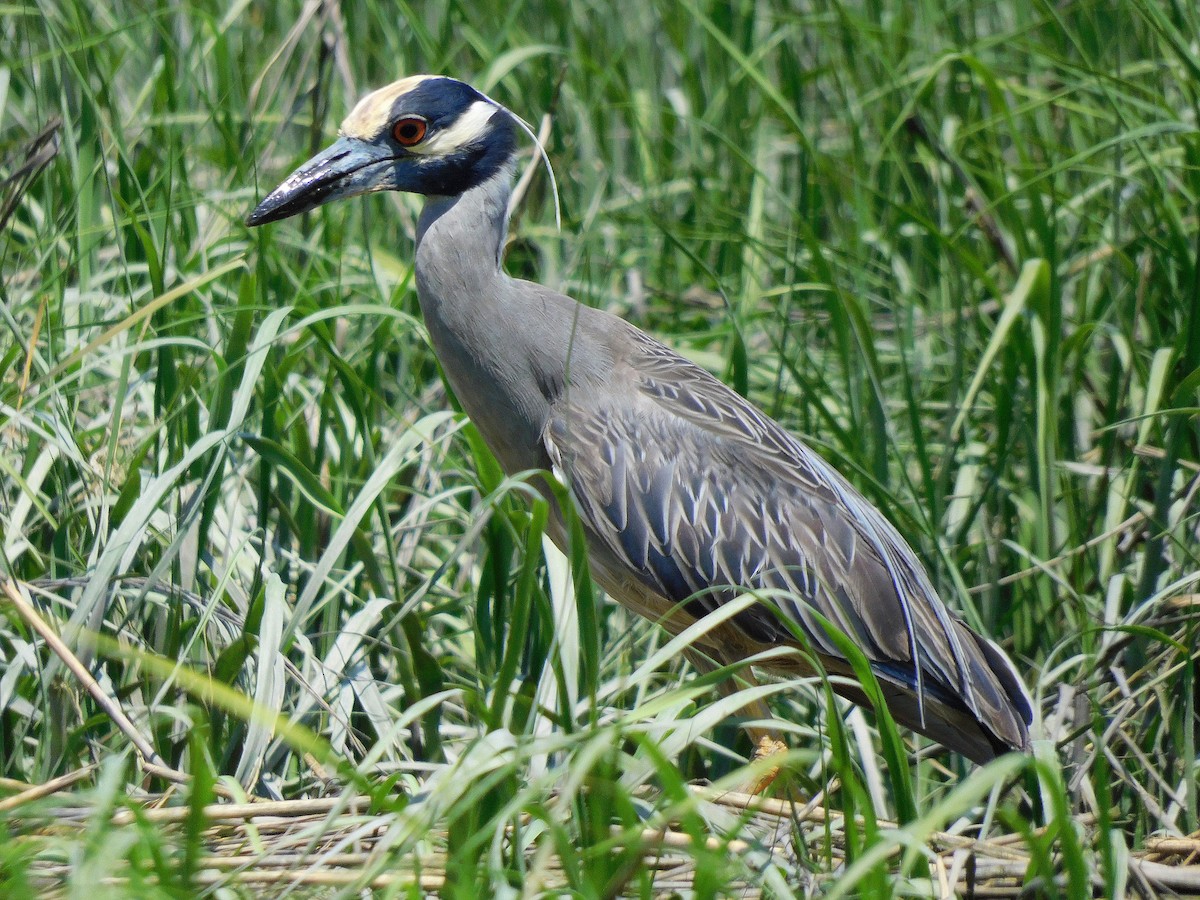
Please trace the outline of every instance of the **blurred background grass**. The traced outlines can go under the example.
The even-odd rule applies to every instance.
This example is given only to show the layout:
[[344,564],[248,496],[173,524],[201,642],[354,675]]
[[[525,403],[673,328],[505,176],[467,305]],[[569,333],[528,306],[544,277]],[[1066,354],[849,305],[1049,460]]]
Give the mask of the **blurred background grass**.
[[[439,72],[468,80],[544,130],[562,195],[562,232],[541,174],[513,221],[507,268],[627,317],[717,373],[818,448],[890,516],[927,562],[949,602],[1010,651],[1037,695],[1043,763],[992,804],[1034,852],[1028,878],[1121,885],[1124,854],[1151,834],[1196,830],[1197,388],[1200,383],[1200,140],[1197,133],[1200,14],[1187,2],[709,3],[380,2],[164,5],[51,0],[0,6],[0,472],[0,568],[121,703],[164,764],[197,779],[182,795],[200,804],[216,790],[293,799],[356,784],[401,823],[384,861],[400,859],[439,827],[465,897],[528,884],[521,841],[551,840],[583,895],[651,889],[611,858],[610,826],[637,830],[668,812],[699,836],[713,825],[683,801],[684,780],[728,775],[747,753],[711,683],[679,680],[686,667],[657,630],[594,597],[583,574],[544,552],[536,514],[450,407],[418,315],[410,268],[415,199],[382,195],[251,233],[240,219],[290,169],[326,143],[358,95],[408,73]],[[154,877],[155,890],[192,885],[199,835],[103,829],[112,808],[165,785],[130,762],[129,741],[7,602],[0,623],[0,771],[13,789],[98,765],[77,790],[90,830],[3,853],[0,877],[20,885],[43,856],[87,861],[76,876]],[[881,772],[870,717],[827,704],[819,687],[795,685],[770,697],[796,748],[790,789],[845,811],[895,817],[897,785],[911,782],[925,830],[978,819],[979,792],[958,792],[961,762],[925,753],[909,772]],[[693,847],[699,887],[718,892],[738,878],[779,892],[829,868],[820,852],[767,874],[760,861],[710,851]],[[914,864],[882,859],[862,866],[846,891],[902,892]],[[303,739],[236,698],[304,724]],[[31,832],[39,820],[24,806],[8,831]]]

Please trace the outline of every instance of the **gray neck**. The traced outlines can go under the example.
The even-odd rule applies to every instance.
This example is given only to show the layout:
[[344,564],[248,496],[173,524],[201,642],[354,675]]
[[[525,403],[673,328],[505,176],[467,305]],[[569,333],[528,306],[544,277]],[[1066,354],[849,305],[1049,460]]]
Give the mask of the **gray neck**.
[[501,255],[507,228],[512,169],[507,165],[488,180],[456,196],[429,196],[418,222],[415,269],[420,305],[436,352],[457,393],[473,363],[509,351],[499,335],[516,311],[505,308],[511,295],[511,280],[501,269]]
[[530,372],[541,361],[532,339],[537,329],[526,308],[530,301],[526,284],[514,281],[501,270],[501,256],[507,228],[512,168],[506,165],[495,176],[455,197],[429,196],[418,223],[415,269],[420,305],[437,357],[461,404],[505,469],[510,472],[547,467],[538,439],[549,408]]
[[484,289],[491,280],[505,277],[501,271],[502,253],[508,225],[508,206],[512,188],[513,169],[511,163],[504,166],[491,178],[457,196],[428,196],[417,225],[416,272],[423,309],[429,301],[437,304],[455,299],[464,300],[462,288],[469,295]]

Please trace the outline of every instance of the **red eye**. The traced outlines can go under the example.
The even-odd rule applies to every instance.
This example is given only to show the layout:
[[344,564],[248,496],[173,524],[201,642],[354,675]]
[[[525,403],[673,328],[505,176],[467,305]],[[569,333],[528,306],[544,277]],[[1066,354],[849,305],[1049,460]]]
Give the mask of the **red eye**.
[[406,147],[414,146],[424,139],[428,125],[423,119],[414,117],[406,117],[396,121],[392,128],[392,135],[397,142]]

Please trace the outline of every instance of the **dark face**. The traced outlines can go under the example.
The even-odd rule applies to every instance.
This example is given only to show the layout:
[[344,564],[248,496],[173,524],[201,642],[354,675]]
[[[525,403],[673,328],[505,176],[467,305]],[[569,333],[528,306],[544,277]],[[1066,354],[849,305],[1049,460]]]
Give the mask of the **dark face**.
[[334,200],[380,190],[398,190],[430,195],[457,196],[493,176],[515,151],[515,125],[509,113],[464,83],[448,78],[418,76],[406,79],[372,93],[361,101],[342,124],[342,138],[295,170],[250,213],[245,222],[252,227],[297,215]]

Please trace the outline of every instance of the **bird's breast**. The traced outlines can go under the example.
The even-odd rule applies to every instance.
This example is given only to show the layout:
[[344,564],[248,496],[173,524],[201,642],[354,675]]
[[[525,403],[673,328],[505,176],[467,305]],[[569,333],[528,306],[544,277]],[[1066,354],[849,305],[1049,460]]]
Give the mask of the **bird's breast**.
[[539,438],[547,415],[547,404],[526,372],[522,372],[523,358],[510,349],[503,354],[494,346],[497,336],[484,334],[474,341],[465,337],[460,330],[449,329],[435,316],[426,315],[426,319],[434,349],[449,383],[466,413],[507,474],[538,468],[547,468],[549,464]]

